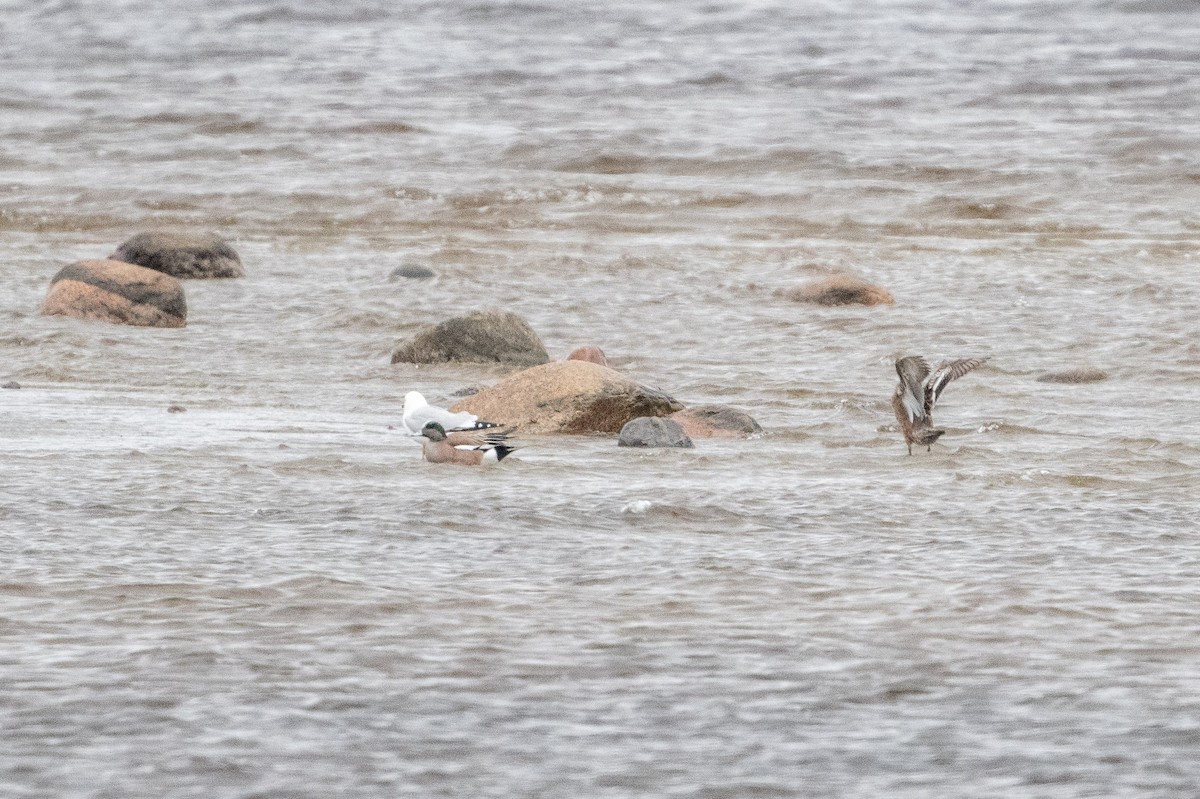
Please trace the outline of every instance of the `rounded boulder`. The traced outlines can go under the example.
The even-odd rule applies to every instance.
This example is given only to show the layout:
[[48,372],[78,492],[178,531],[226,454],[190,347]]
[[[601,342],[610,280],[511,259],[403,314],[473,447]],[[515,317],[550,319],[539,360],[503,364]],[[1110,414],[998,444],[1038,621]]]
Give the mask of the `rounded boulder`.
[[640,417],[630,421],[622,427],[618,439],[618,446],[633,447],[660,447],[693,448],[695,443],[684,431],[681,425],[670,418],[654,417]]
[[545,346],[527,322],[516,313],[495,311],[478,311],[459,317],[451,318],[420,332],[411,339],[401,344],[393,353],[391,362],[426,364],[454,362],[477,363],[499,363],[525,367],[548,363],[549,359]]
[[669,418],[678,423],[686,434],[692,438],[747,438],[762,434],[763,429],[750,415],[731,407],[717,404],[691,406],[673,414]]
[[178,278],[243,278],[245,273],[239,256],[225,240],[213,234],[191,234],[167,232],[143,232],[135,235],[121,244],[109,259],[135,264]]
[[42,315],[63,315],[81,319],[148,327],[182,328],[186,325],[187,308],[182,284],[174,278],[157,271],[127,263],[109,260],[85,260],[66,266],[55,275],[41,309]]
[[407,279],[416,280],[423,280],[435,277],[435,272],[430,268],[417,264],[406,264],[397,267],[390,273],[389,278],[394,281]]
[[605,354],[599,347],[591,346],[585,346],[574,349],[564,360],[575,360],[586,361],[605,366],[609,365]]
[[499,383],[462,400],[452,407],[453,411],[467,411],[489,421],[529,433],[618,433],[630,419],[646,416],[665,416],[682,409],[682,404],[666,394],[642,385],[607,367],[585,361],[575,360],[543,364],[514,374]]
[[779,295],[789,300],[828,306],[837,306],[857,304],[870,306],[895,304],[894,297],[886,290],[859,278],[848,275],[832,275],[792,289],[780,291]]

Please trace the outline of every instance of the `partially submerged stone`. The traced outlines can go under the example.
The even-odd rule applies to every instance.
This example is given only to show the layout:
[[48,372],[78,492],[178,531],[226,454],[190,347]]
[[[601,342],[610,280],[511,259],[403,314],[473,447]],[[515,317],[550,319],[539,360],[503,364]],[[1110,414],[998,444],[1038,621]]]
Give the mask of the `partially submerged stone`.
[[584,346],[575,349],[567,356],[565,360],[578,360],[592,362],[604,366],[608,365],[607,359],[605,354],[599,347],[591,346]]
[[513,312],[479,311],[446,320],[422,331],[398,347],[392,355],[391,362],[427,364],[453,362],[480,363],[498,363],[519,366],[532,366],[549,362],[549,356],[542,341],[523,318]]
[[179,278],[243,278],[245,273],[239,256],[225,240],[213,234],[192,234],[168,232],[144,232],[135,235],[120,245],[109,259],[140,265]]
[[187,308],[182,284],[174,278],[152,269],[112,260],[85,260],[66,266],[56,274],[41,309],[42,315],[63,315],[81,319],[148,327],[182,328],[186,325]]
[[392,280],[407,279],[428,279],[435,276],[435,272],[431,269],[422,265],[412,264],[405,264],[393,269],[389,276]]
[[666,394],[644,386],[607,367],[585,361],[576,360],[543,364],[514,374],[501,382],[455,404],[450,410],[469,412],[489,421],[529,433],[617,433],[631,419],[644,416],[664,416],[682,409],[682,404]]
[[694,448],[694,442],[685,432],[679,423],[668,417],[640,417],[629,421],[620,431],[618,439],[618,446],[633,447],[659,447]]
[[748,438],[763,433],[762,427],[749,415],[732,407],[718,404],[708,404],[688,407],[668,417],[678,423],[690,438]]
[[1109,375],[1102,370],[1095,368],[1076,368],[1045,373],[1036,378],[1038,382],[1070,384],[1077,384],[1098,382],[1107,379]]
[[877,305],[891,305],[895,303],[893,296],[886,290],[859,278],[848,275],[832,275],[795,288],[778,292],[780,296],[793,301],[810,303],[827,306],[835,306],[857,304],[870,306]]

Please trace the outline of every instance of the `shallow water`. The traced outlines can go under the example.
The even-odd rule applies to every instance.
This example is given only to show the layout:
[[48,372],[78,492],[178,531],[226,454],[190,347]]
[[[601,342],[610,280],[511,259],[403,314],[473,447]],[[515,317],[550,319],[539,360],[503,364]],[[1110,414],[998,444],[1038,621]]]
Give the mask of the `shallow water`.
[[[1200,483],[1200,358],[1194,310],[1200,300],[1200,60],[1195,6],[1185,2],[821,4],[533,3],[60,3],[6,10],[0,22],[0,379],[5,456],[0,467],[0,794],[16,797],[1182,796],[1200,792],[1200,547],[1194,498]],[[723,402],[749,411],[768,431],[758,441],[700,441],[694,451],[628,451],[605,437],[536,437],[498,469],[431,467],[395,427],[406,390],[446,404],[455,390],[500,379],[496,368],[391,366],[391,348],[428,322],[492,306],[525,315],[556,358],[585,343],[602,346],[619,370],[690,403]],[[37,315],[51,276],[72,259],[105,256],[133,232],[157,227],[221,232],[243,255],[246,280],[187,283],[188,327],[145,331]],[[937,416],[948,432],[932,452],[907,456],[888,405],[898,353],[991,359],[945,392]],[[841,270],[890,289],[894,308],[817,308],[775,293]],[[1087,386],[1038,382],[1044,371],[1098,367],[1110,378]],[[433,268],[429,282],[388,279],[404,263]]]

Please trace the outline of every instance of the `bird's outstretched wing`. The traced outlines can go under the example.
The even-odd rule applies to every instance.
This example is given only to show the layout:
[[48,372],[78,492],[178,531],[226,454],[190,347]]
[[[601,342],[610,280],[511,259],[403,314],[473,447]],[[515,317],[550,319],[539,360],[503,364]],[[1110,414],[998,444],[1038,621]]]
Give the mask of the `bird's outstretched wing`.
[[987,359],[973,358],[967,358],[943,362],[929,375],[925,385],[925,413],[931,412],[946,385],[982,365]]
[[926,379],[929,375],[930,369],[925,359],[919,356],[907,356],[896,360],[895,367],[901,383],[898,393],[911,422],[923,418],[926,414],[925,391],[923,387]]

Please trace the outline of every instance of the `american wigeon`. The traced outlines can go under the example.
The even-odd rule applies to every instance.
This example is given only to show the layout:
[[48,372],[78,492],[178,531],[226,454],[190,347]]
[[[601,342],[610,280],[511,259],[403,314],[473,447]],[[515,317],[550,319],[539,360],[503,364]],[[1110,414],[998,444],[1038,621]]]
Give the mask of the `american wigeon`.
[[452,463],[462,465],[480,465],[488,455],[494,455],[497,461],[502,460],[516,448],[508,442],[507,431],[493,428],[488,429],[454,430],[447,432],[441,424],[432,421],[425,424],[421,430],[423,458],[430,463]]
[[405,396],[402,423],[405,429],[412,435],[422,435],[424,426],[430,422],[437,422],[444,430],[481,429],[499,427],[495,423],[480,421],[476,415],[466,412],[452,412],[446,409],[428,404],[422,394],[416,391],[410,391]]
[[932,373],[925,359],[919,356],[908,356],[897,359],[895,365],[900,381],[893,394],[892,403],[896,417],[900,425],[911,456],[913,443],[926,446],[928,452],[933,444],[946,430],[933,428],[932,411],[940,395],[948,383],[964,375],[983,364],[985,359],[969,358],[942,362]]

